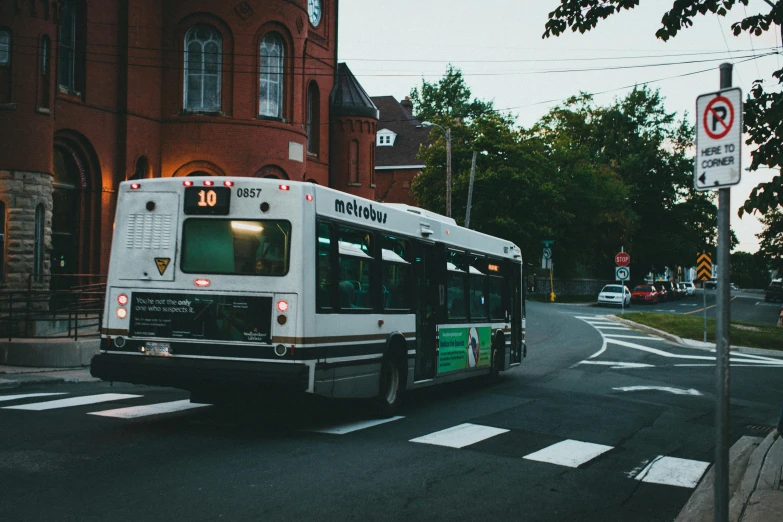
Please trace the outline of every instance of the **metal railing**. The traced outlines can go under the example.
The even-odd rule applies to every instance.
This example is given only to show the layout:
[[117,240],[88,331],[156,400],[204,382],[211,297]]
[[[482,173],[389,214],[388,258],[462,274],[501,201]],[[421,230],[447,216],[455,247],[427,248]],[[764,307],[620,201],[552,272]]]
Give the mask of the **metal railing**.
[[[74,339],[96,337],[100,335],[106,287],[106,277],[92,274],[70,274],[63,276],[47,276],[28,279],[28,290],[18,290],[0,291],[0,338],[6,338],[10,341],[14,338],[41,338]],[[51,291],[50,287],[61,288]]]

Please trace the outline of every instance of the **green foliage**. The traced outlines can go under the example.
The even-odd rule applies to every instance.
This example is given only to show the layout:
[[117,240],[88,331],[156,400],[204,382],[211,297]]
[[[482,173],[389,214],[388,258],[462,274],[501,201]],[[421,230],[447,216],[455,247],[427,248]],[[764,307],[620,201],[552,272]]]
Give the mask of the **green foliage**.
[[735,283],[741,288],[765,288],[769,281],[769,275],[768,264],[764,254],[760,252],[753,254],[745,252],[736,252],[731,254],[731,282]]
[[[756,80],[751,90],[751,97],[745,102],[744,129],[749,136],[748,144],[758,146],[751,153],[752,161],[749,169],[755,170],[762,166],[773,168],[783,168],[783,92],[765,92],[761,80]],[[639,0],[560,0],[560,4],[549,16],[543,37],[557,36],[569,29],[583,33],[595,27],[599,21],[625,9],[631,9],[639,5]],[[713,14],[724,16],[737,5],[748,6],[750,0],[674,0],[670,10],[663,15],[660,26],[655,35],[665,41],[674,36],[681,30],[691,26],[695,16]],[[781,27],[781,37],[783,37],[783,0],[764,0],[770,11],[751,15],[732,25],[733,34],[738,35],[744,32],[759,36],[777,25]],[[772,181],[759,184],[752,192],[739,212],[739,216],[755,211],[766,213],[783,204],[783,177],[775,176]],[[783,86],[783,68],[772,74],[779,84]]]
[[[692,187],[692,161],[685,153],[692,144],[693,128],[666,111],[659,93],[648,89],[637,89],[608,107],[597,107],[589,96],[576,96],[552,110],[530,129],[516,129],[510,115],[495,112],[491,103],[472,100],[460,72],[450,66],[444,79],[437,84],[423,83],[421,91],[414,89],[411,96],[417,118],[432,121],[450,130],[452,138],[453,217],[461,223],[465,214],[473,150],[478,152],[471,217],[471,228],[508,239],[519,245],[526,260],[539,260],[542,240],[554,240],[553,255],[558,273],[564,276],[585,275],[613,279],[614,255],[622,245],[632,253],[636,273],[640,276],[654,266],[693,265],[696,254],[714,234],[717,211],[709,196],[695,192]],[[434,128],[432,145],[421,150],[420,156],[426,166],[413,182],[413,193],[422,206],[444,214],[446,151],[444,131]],[[444,110],[446,104],[453,104],[456,109]]]
[[771,210],[760,219],[764,228],[764,230],[755,236],[760,240],[760,249],[759,253],[763,256],[769,269],[776,270],[783,273],[783,212],[779,206]]

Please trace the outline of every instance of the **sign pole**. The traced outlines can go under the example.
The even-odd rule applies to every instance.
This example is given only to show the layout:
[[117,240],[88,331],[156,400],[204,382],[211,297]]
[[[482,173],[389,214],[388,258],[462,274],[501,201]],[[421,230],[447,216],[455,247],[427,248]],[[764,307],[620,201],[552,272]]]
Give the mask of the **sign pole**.
[[707,343],[707,317],[706,294],[706,281],[702,281],[703,295],[703,320],[704,342]]
[[[730,260],[730,188],[719,188],[717,264],[719,268],[717,287],[716,363],[716,373],[717,403],[716,407],[715,500],[714,522],[728,522],[729,486],[728,468],[729,440],[729,399],[730,395],[729,336],[730,312],[729,308]],[[720,67],[720,89],[729,89],[732,84],[732,65],[724,62]]]

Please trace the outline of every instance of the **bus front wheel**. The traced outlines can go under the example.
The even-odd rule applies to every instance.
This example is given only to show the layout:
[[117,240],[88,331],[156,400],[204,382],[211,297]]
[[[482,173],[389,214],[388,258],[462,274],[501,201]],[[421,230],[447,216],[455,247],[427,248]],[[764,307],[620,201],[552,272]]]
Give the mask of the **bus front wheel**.
[[380,378],[379,393],[375,400],[375,413],[380,417],[390,417],[394,415],[399,408],[402,396],[404,377],[400,362],[391,357],[386,357],[382,364]]

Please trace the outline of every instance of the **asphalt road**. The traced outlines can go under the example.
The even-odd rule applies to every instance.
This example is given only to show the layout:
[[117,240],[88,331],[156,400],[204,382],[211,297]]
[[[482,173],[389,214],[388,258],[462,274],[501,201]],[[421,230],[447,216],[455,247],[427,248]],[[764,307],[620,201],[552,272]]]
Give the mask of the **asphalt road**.
[[[528,303],[528,357],[521,368],[503,374],[498,385],[478,381],[443,386],[410,394],[400,417],[381,424],[370,423],[362,405],[353,402],[291,401],[263,407],[245,404],[229,410],[207,406],[166,413],[189,404],[185,392],[160,388],[107,384],[57,385],[0,392],[0,520],[389,520],[670,521],[676,516],[713,457],[714,364],[708,352],[679,347],[612,323],[601,317],[616,311],[587,306]],[[745,434],[761,435],[775,423],[782,401],[783,358],[735,355],[732,360],[731,441]],[[32,397],[34,393],[61,394]]]
[[[743,322],[773,326],[777,324],[779,311],[782,303],[764,302],[764,292],[760,290],[731,290],[731,322]],[[625,310],[636,312],[640,311],[662,313],[678,313],[699,316],[703,316],[706,301],[707,318],[715,318],[718,311],[716,303],[716,291],[696,289],[695,295],[682,299],[653,305],[641,304],[634,304]]]

